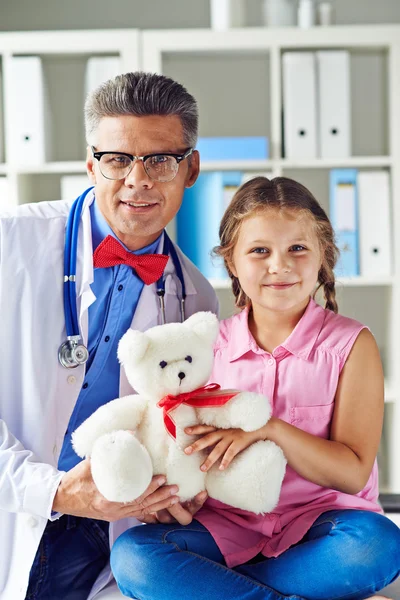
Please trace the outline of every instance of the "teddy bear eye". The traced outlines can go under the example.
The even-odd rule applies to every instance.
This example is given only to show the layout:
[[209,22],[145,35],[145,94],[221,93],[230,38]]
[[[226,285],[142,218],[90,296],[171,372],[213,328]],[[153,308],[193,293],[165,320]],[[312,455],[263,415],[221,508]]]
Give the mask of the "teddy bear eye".
[[188,355],[188,356],[185,357],[185,359],[187,362],[192,363],[192,357]]
[[167,362],[163,360],[163,361],[160,362],[159,365],[163,370],[167,365]]

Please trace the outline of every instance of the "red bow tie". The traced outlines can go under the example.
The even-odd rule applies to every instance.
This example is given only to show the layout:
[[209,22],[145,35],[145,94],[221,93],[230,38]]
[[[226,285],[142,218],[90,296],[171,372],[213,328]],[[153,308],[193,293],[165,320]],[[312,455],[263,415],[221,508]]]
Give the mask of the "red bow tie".
[[105,268],[121,264],[126,264],[132,267],[145,284],[149,285],[157,281],[162,275],[169,258],[168,256],[161,254],[148,254],[136,255],[129,252],[112,236],[108,235],[99,245],[96,249],[93,255],[93,260],[94,268]]

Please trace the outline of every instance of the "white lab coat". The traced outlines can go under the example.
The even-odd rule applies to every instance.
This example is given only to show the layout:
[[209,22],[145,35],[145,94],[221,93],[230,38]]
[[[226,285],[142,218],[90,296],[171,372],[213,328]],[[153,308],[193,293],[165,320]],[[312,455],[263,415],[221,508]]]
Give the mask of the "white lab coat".
[[[1,538],[0,583],[0,600],[24,600],[30,569],[48,518],[50,518],[53,499],[62,475],[56,467],[68,423],[83,382],[85,366],[68,371],[58,364],[58,347],[66,338],[63,305],[63,258],[66,221],[71,203],[59,201],[21,206],[0,219],[0,525]],[[83,340],[87,344],[88,308],[96,299],[90,287],[93,278],[92,247],[89,204],[93,201],[93,192],[87,196],[83,211],[78,245],[77,296],[79,321]],[[218,304],[214,290],[189,260],[177,249],[182,266],[186,285],[186,316],[203,309],[217,312]],[[160,323],[159,303],[154,284],[143,288],[131,327],[143,331]],[[180,321],[180,306],[176,295],[179,289],[171,258],[166,267],[166,293],[165,297],[167,322]],[[110,545],[129,526],[135,524],[135,520],[124,520],[110,525]],[[90,598],[110,580],[110,572],[106,568],[94,586]],[[132,393],[129,384],[121,370],[120,395]]]

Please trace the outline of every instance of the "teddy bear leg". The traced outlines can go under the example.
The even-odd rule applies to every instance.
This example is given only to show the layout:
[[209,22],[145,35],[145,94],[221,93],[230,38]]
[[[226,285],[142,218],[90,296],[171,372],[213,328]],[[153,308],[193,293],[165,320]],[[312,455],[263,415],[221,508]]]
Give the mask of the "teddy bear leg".
[[285,472],[286,462],[282,451],[275,443],[268,441],[260,441],[253,444],[236,456],[228,468],[222,471],[219,470],[219,462],[213,465],[206,477],[206,486],[209,496],[234,507],[253,512],[257,514],[271,512],[278,503],[281,486]]
[[179,488],[178,494],[181,501],[183,502],[192,498],[197,494],[205,489],[205,473],[200,470],[200,466],[204,461],[204,456],[200,453],[195,453],[192,455],[186,455],[175,443],[170,445],[168,456],[166,470],[167,480],[169,484],[176,484]]
[[130,502],[139,497],[146,489],[150,483],[153,473],[152,462],[148,452],[131,432],[120,430],[101,436],[94,444],[91,457],[91,468],[93,479],[99,491],[108,501],[123,502]]

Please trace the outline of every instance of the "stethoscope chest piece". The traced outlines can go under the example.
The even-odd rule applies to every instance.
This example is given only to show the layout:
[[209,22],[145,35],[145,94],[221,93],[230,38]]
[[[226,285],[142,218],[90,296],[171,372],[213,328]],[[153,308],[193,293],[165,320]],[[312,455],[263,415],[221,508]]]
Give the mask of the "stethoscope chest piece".
[[[79,225],[85,197],[94,188],[88,188],[73,204],[67,221],[65,241],[64,260],[63,295],[67,340],[62,343],[58,351],[58,358],[61,365],[65,368],[70,369],[75,368],[86,363],[89,357],[88,349],[83,345],[79,330],[76,299],[76,269]],[[166,232],[164,232],[164,247],[163,254],[171,256],[175,269],[176,274],[181,284],[182,291],[181,304],[181,320],[185,320],[184,308],[186,293],[183,273],[177,253]],[[157,283],[157,293],[159,298],[162,322],[166,322],[164,297],[165,293],[165,280],[163,275]]]
[[86,363],[89,357],[88,349],[83,344],[79,344],[78,340],[69,338],[61,345],[58,352],[58,356],[60,364],[64,367],[69,369],[74,368]]

